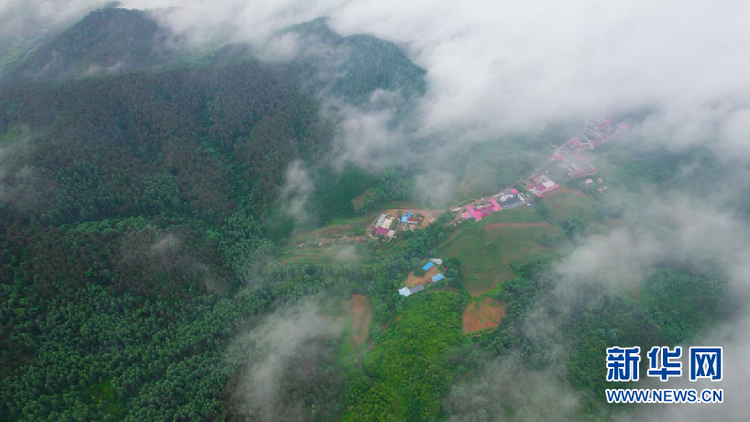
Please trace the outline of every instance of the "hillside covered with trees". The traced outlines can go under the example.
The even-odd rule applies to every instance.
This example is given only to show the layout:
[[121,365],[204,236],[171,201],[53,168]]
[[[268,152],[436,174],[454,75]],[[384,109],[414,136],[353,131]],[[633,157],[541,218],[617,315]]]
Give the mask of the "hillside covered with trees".
[[[491,231],[486,225],[464,230],[451,213],[435,210],[435,221],[422,230],[405,230],[391,242],[366,238],[348,223],[355,219],[372,221],[383,208],[416,201],[412,169],[394,168],[377,173],[349,163],[337,166],[330,162],[343,106],[370,112],[386,106],[395,111],[389,124],[407,126],[416,100],[426,92],[425,71],[412,63],[397,45],[368,35],[339,36],[321,18],[282,30],[297,35],[301,46],[324,45],[331,56],[311,54],[271,63],[254,58],[250,46],[230,45],[199,54],[176,47],[169,33],[144,12],[111,8],[95,11],[70,28],[4,61],[0,78],[0,421],[70,420],[137,421],[179,420],[412,421],[457,420],[480,421],[522,415],[521,402],[506,384],[499,387],[482,378],[508,362],[515,364],[512,382],[522,380],[521,372],[555,372],[554,381],[580,396],[574,415],[581,418],[611,417],[604,403],[603,350],[612,345],[674,345],[689,340],[707,325],[726,319],[731,304],[726,273],[710,263],[661,261],[640,280],[637,295],[622,292],[595,278],[571,287],[555,265],[591,232],[604,232],[604,223],[557,217],[548,204],[515,209],[544,220],[520,223],[562,233],[526,242],[552,258],[502,265],[515,276],[486,292],[487,299],[505,306],[498,327],[478,333],[462,332],[462,314],[472,297],[464,285],[470,265],[455,256],[442,256],[443,284],[411,298],[400,296],[396,289],[428,259],[439,257],[440,246],[472,230],[476,238]],[[279,259],[299,231],[325,228],[326,224],[344,226],[358,240],[328,264]],[[529,151],[547,142],[547,133],[523,146],[523,160],[509,154],[512,142],[476,148],[455,159],[464,171],[478,165],[500,168],[494,177],[511,182],[534,165],[537,154]],[[633,187],[683,176],[681,168],[708,159],[701,150],[670,160],[613,153],[613,161]],[[370,311],[365,342],[353,346],[344,323],[353,294],[365,296]],[[299,209],[288,199],[289,173],[300,162],[309,193]],[[573,304],[557,301],[562,288],[581,288]],[[395,94],[387,106],[371,99],[380,90]],[[550,330],[529,329],[529,321],[542,319]],[[305,226],[294,213],[311,217]],[[499,166],[494,155],[514,165]]]

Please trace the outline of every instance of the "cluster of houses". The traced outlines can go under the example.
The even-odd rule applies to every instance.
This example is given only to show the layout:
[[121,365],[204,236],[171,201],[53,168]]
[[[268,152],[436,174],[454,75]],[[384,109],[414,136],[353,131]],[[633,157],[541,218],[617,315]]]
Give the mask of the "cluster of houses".
[[406,230],[421,224],[425,216],[408,211],[400,211],[394,216],[387,214],[380,214],[378,218],[373,225],[369,233],[371,237],[383,236],[389,239],[392,239],[398,231]]
[[565,160],[567,156],[587,150],[593,149],[597,146],[607,142],[615,135],[621,131],[626,129],[630,126],[622,122],[613,127],[611,119],[610,121],[598,115],[593,115],[589,119],[585,128],[578,134],[566,142],[559,148],[555,152],[552,156],[551,161],[560,161]]
[[394,217],[390,216],[390,214],[380,214],[373,227],[370,233],[371,237],[375,237],[379,235],[384,236],[392,239],[395,235],[398,223]]
[[531,193],[537,195],[535,196],[541,197],[543,193],[556,189],[560,185],[555,182],[545,175],[540,175],[540,176],[532,178],[532,181],[527,181],[526,189]]
[[568,176],[575,178],[590,176],[598,173],[598,169],[594,165],[588,161],[584,155],[579,155],[576,160],[568,160],[564,166],[568,172]]
[[526,203],[526,199],[523,194],[519,193],[516,189],[510,189],[504,190],[488,199],[482,198],[482,200],[476,202],[471,205],[466,206],[466,211],[461,214],[463,220],[474,219],[479,222],[485,217],[492,213],[500,211],[504,209],[509,209]]
[[583,187],[587,187],[595,185],[599,185],[597,188],[598,191],[601,192],[604,190],[607,190],[607,186],[604,185],[604,180],[601,176],[595,181],[590,178],[585,180],[583,183]]
[[[437,274],[420,282],[416,285],[410,288],[408,287],[404,287],[398,290],[399,295],[407,297],[413,294],[421,291],[425,289],[425,283],[432,282],[438,282],[446,278],[442,273],[438,272]],[[441,266],[443,262],[442,259],[435,258],[429,260],[429,262],[422,267],[422,270],[426,272],[436,266]]]
[[627,129],[628,125],[624,123],[620,123],[615,126],[612,125],[612,121],[604,118],[598,115],[593,115],[588,121],[586,127],[577,135],[569,140],[557,149],[551,157],[551,161],[557,161],[561,162],[561,166],[567,170],[569,176],[575,178],[591,176],[597,174],[599,171],[593,164],[589,162],[584,154],[584,151],[593,149],[597,146],[607,142],[615,135],[621,131]]

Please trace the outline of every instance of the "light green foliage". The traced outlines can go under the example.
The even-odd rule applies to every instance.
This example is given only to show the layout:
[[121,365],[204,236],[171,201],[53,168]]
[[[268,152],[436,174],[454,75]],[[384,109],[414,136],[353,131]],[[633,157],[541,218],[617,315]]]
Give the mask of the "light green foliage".
[[[400,319],[393,321],[387,332],[377,340],[375,349],[366,356],[364,364],[366,373],[397,395],[398,409],[401,414],[401,420],[438,420],[441,416],[441,397],[457,374],[456,367],[449,364],[446,356],[461,347],[463,340],[461,333],[461,311],[465,302],[459,294],[448,292],[440,292],[431,294],[423,293],[408,298],[409,302]],[[379,405],[387,409],[386,413],[394,412],[387,400]]]

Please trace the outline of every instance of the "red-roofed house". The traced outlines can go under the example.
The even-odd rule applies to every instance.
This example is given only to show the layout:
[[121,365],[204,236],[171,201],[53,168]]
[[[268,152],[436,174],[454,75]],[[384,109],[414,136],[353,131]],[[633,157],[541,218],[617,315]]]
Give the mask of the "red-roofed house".
[[552,156],[553,160],[559,161],[565,159],[565,156],[560,154],[555,154]]
[[572,138],[570,141],[571,144],[577,147],[581,145],[581,142],[576,138]]

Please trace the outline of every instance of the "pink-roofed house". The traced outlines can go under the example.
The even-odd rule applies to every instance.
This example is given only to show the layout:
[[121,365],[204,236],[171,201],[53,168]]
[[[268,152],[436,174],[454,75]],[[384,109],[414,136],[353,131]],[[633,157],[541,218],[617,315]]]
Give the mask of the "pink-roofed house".
[[552,156],[553,160],[559,161],[565,159],[565,156],[560,154],[555,154]]
[[581,142],[576,138],[572,138],[570,141],[571,144],[575,146],[580,146],[581,144]]
[[474,209],[473,207],[469,206],[466,207],[466,208],[469,213],[478,221],[480,221],[482,218],[481,214]]
[[518,194],[518,190],[512,188],[511,191],[511,193],[515,195]]
[[390,231],[386,228],[385,228],[380,227],[376,228],[376,234],[379,235],[387,236],[389,232]]
[[494,212],[502,210],[501,206],[499,204],[496,200],[497,199],[492,198],[490,201],[492,205],[492,211]]

